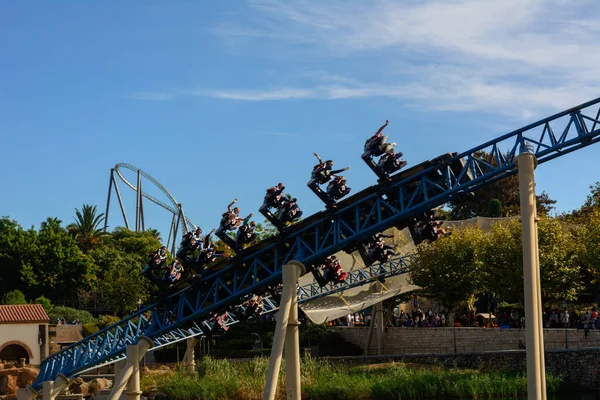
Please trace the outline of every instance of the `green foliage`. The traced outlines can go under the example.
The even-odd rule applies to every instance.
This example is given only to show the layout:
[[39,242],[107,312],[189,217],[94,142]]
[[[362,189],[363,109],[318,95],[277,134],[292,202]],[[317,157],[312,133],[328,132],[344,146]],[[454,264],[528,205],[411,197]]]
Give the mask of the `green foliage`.
[[488,206],[488,215],[491,217],[501,217],[502,215],[502,204],[500,200],[494,198],[489,201]]
[[410,278],[413,283],[423,288],[426,295],[440,300],[443,305],[449,309],[453,309],[456,305],[469,299],[484,290],[482,283],[485,272],[485,260],[482,254],[483,243],[486,239],[486,233],[478,227],[474,226],[459,230],[455,230],[451,236],[436,241],[432,243],[419,245],[416,252],[416,256],[411,265],[411,274]]
[[88,324],[83,324],[82,329],[82,333],[84,337],[86,337],[91,335],[99,331],[100,329],[96,323],[86,323]]
[[102,229],[100,227],[105,218],[103,213],[97,214],[97,206],[88,205],[84,204],[81,211],[76,208],[75,223],[70,224],[67,229],[77,241],[84,252],[87,252],[100,243],[103,235]]
[[49,314],[52,310],[53,306],[50,300],[44,296],[40,296],[35,299],[33,303],[36,304],[41,304],[46,312],[47,313]]
[[119,317],[111,315],[101,315],[98,319],[98,320],[97,324],[100,329],[103,329],[114,324],[118,323],[121,319]]
[[[449,309],[453,309],[455,305],[481,293],[491,292],[498,301],[524,304],[523,281],[523,259],[520,222],[516,219],[495,222],[488,233],[475,226],[453,231],[452,235],[432,243],[418,246],[416,259],[413,263],[411,277],[414,283],[422,287],[429,296],[438,299]],[[557,218],[542,218],[538,224],[538,231],[541,279],[544,303],[554,303],[564,300],[574,301],[583,288],[580,261],[583,255],[578,256],[578,251],[583,251],[578,239]],[[596,239],[600,239],[600,229],[599,236],[589,240],[590,245]]]
[[[514,175],[484,186],[473,192],[475,196],[458,201],[454,201],[450,204],[451,212],[451,216],[453,220],[468,219],[476,216],[489,217],[495,216],[490,211],[498,211],[489,207],[490,201],[494,199],[499,200],[502,207],[502,214],[499,216],[514,216],[520,214],[520,204],[518,176]],[[546,192],[542,192],[540,195],[536,196],[536,202],[538,215],[546,216],[554,209],[555,200],[551,199]],[[493,166],[498,166],[497,158],[489,153],[481,152],[476,156],[482,160]],[[485,169],[485,166],[481,165],[479,166]]]
[[8,305],[12,305],[27,304],[27,301],[24,294],[19,290],[14,290],[5,294],[2,298],[2,303]]
[[95,261],[98,267],[98,271],[93,288],[89,293],[88,301],[92,301],[105,309],[114,313],[128,313],[135,310],[140,302],[146,302],[148,298],[148,283],[142,274],[149,254],[159,248],[160,244],[152,232],[136,232],[122,228],[118,228],[110,235],[106,237],[104,241],[91,250],[89,254]]
[[[302,360],[301,375],[303,397],[310,399],[352,399],[356,400],[375,399],[389,400],[398,399],[475,398],[519,397],[527,393],[527,381],[524,375],[507,372],[430,368],[407,368],[404,364],[394,363],[390,364],[352,367],[339,363],[307,357]],[[207,400],[228,399],[247,400],[261,398],[268,366],[268,358],[255,358],[248,362],[233,362],[203,358],[198,365],[198,374],[181,369],[172,373],[147,375],[142,378],[142,390],[147,391],[155,388],[158,392],[157,398],[181,400],[203,399]],[[567,381],[561,376],[546,375],[547,393],[555,393],[564,388]],[[285,399],[285,370],[279,376],[276,399]]]
[[94,317],[88,312],[83,310],[79,310],[69,307],[59,306],[55,306],[52,311],[49,315],[52,321],[55,322],[60,318],[64,318],[67,323],[78,320],[82,324],[95,323],[96,321]]

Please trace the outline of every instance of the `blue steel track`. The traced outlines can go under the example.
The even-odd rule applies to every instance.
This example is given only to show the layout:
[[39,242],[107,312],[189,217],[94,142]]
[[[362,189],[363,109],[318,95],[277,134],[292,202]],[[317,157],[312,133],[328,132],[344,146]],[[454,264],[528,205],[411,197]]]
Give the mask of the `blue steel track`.
[[[201,281],[141,310],[117,323],[45,359],[33,387],[39,389],[44,381],[55,380],[59,373],[72,377],[99,366],[109,364],[123,358],[126,345],[136,343],[139,337],[144,335],[153,339],[155,348],[209,332],[213,328],[208,315],[212,312],[222,312],[230,306],[239,305],[245,296],[275,285],[281,281],[281,269],[289,260],[296,260],[310,266],[341,250],[355,247],[375,234],[391,227],[405,228],[408,219],[497,180],[516,174],[516,157],[526,144],[533,145],[533,152],[540,164],[600,141],[600,97],[549,117],[494,139],[462,153],[449,153],[402,171],[338,203],[336,208],[315,214],[275,236],[250,247],[235,257],[220,264]],[[306,302],[349,287],[358,286],[383,278],[407,272],[409,265],[409,259],[400,257],[382,265],[376,265],[352,273],[345,285],[319,287],[314,284],[298,288],[299,302]],[[267,310],[271,311],[277,307],[273,299],[266,298],[264,303]],[[229,325],[237,322],[236,317],[228,312],[225,324]]]

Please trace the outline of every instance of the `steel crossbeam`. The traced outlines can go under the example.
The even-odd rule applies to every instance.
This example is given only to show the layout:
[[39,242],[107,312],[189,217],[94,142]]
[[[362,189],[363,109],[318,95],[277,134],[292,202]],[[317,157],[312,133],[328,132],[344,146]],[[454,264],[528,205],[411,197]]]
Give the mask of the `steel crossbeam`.
[[[161,307],[161,303],[156,303],[97,333],[45,359],[36,380],[33,384],[34,388],[39,387],[45,381],[55,379],[59,372],[70,377],[98,367],[109,364],[124,358],[126,345],[136,343],[138,337],[143,335],[147,336],[148,320],[144,315],[152,308]],[[337,285],[330,285],[317,289],[313,283],[298,287],[298,303],[304,303],[331,294],[369,283],[379,279],[383,279],[407,272],[412,256],[394,257],[387,263],[370,266],[360,270],[349,272],[345,283]],[[196,321],[186,328],[177,327],[166,332],[152,337],[154,344],[150,351],[193,337],[205,334],[214,330],[214,323],[207,319]],[[273,312],[279,308],[277,302],[272,296],[264,297],[262,303],[265,314]],[[229,326],[239,322],[234,312],[227,312],[224,324]],[[123,329],[123,325],[137,329],[129,334]],[[245,311],[245,307],[238,305],[240,311]],[[138,321],[137,325],[131,321]]]
[[[281,267],[294,258],[308,266],[319,264],[326,256],[361,243],[373,235],[393,226],[403,228],[409,219],[473,190],[516,173],[515,159],[521,148],[527,143],[533,144],[538,163],[543,163],[591,144],[600,140],[600,98],[557,114],[497,138],[460,154],[447,154],[405,170],[340,202],[335,209],[311,216],[276,237],[264,241],[246,250],[222,269],[206,275],[202,281],[168,297],[164,304],[147,307],[143,312],[151,312],[150,322],[140,313],[128,318],[139,317],[138,322],[132,326],[125,320],[74,345],[77,350],[65,350],[44,360],[40,377],[54,378],[59,371],[68,375],[112,360],[119,345],[137,340],[143,324],[145,334],[154,338],[181,335],[177,329],[193,331],[197,321],[212,312],[217,312],[237,303],[242,297],[278,283],[281,278]],[[90,340],[94,341],[90,348],[93,356],[86,358],[75,355],[87,347]],[[314,287],[315,294],[320,290]]]

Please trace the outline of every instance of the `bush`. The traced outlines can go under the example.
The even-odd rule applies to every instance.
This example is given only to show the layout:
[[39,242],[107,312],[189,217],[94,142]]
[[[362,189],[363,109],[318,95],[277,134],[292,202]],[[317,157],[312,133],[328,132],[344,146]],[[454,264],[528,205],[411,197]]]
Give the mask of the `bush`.
[[100,329],[103,329],[116,323],[122,320],[118,317],[111,315],[101,315],[98,319],[98,324],[97,324]]
[[27,302],[24,294],[19,290],[13,290],[15,291],[7,292],[2,298],[2,303],[8,305],[28,304],[27,303]]
[[95,323],[96,319],[88,312],[83,310],[79,310],[69,307],[59,306],[55,306],[52,311],[49,315],[52,322],[56,323],[59,318],[64,318],[65,322],[68,323],[75,320],[76,322],[77,320],[82,324]]
[[50,300],[44,296],[40,296],[34,300],[32,304],[41,304],[46,312],[46,313],[50,314],[53,308],[53,306]]
[[100,329],[96,323],[89,323],[87,324],[83,324],[82,331],[83,336],[86,337],[91,335],[99,331]]

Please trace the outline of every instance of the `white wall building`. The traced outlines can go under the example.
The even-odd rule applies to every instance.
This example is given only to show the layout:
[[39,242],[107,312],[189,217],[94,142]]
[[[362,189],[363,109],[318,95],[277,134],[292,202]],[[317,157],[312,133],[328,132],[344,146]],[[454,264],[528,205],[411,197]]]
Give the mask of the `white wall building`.
[[0,360],[13,360],[17,361],[21,358],[25,358],[27,363],[34,365],[40,365],[42,359],[49,355],[48,348],[48,330],[49,318],[42,305],[36,304],[26,304],[24,305],[0,305]]

